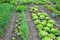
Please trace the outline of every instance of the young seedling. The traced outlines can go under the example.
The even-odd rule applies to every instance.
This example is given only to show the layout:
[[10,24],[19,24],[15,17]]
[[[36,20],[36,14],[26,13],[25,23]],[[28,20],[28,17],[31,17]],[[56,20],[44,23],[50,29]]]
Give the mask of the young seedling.
[[12,40],[16,40],[16,38],[14,37],[12,37]]

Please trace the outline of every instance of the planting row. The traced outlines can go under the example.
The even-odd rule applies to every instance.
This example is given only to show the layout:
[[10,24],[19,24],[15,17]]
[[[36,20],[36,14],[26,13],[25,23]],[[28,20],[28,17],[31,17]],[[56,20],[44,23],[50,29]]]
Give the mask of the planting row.
[[[28,40],[28,29],[26,21],[26,15],[25,10],[26,12],[26,7],[24,5],[18,6],[17,6],[16,10],[18,10],[16,11],[20,13],[17,13],[18,15],[16,22],[16,27],[15,32],[19,37],[20,38],[22,39],[20,40]],[[15,39],[14,37],[13,39]]]
[[19,0],[19,3],[22,4],[32,4],[30,3],[37,4],[50,4],[52,3],[46,0],[42,0],[44,1],[40,0],[21,0],[23,1]]
[[32,14],[32,18],[34,22],[34,24],[35,24],[38,31],[38,35],[41,40],[60,40],[60,33],[59,28],[58,30],[55,26],[55,22],[48,17],[46,13],[40,13],[37,6],[33,6],[35,7],[31,7],[30,11]]
[[51,6],[45,6],[46,8],[59,15],[60,15],[60,11],[55,8]]
[[16,28],[15,26],[14,31],[15,34],[12,38],[12,40],[17,40],[17,36],[20,38],[22,34],[20,31],[20,26],[21,28],[20,24],[21,26],[21,17],[20,13],[17,13],[16,22],[16,26],[15,24]]
[[5,3],[16,4],[18,3],[18,0],[0,0],[0,4]]
[[3,32],[6,26],[10,20],[11,17],[14,9],[14,5],[12,5],[5,3],[6,4],[1,4],[0,7],[0,35],[1,37],[3,33],[4,35],[4,32]]
[[1,0],[0,3],[0,4],[3,3],[9,3],[14,4],[18,4],[19,1],[19,4],[33,4],[31,3],[38,4],[51,4],[51,2],[46,0],[41,1],[43,0],[21,0],[23,1],[19,0]]

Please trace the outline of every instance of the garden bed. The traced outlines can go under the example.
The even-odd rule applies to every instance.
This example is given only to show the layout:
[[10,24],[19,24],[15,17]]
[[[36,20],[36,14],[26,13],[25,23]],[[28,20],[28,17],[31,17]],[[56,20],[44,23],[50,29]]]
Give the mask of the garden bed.
[[[26,1],[27,3],[25,3],[25,5],[22,5],[22,4],[24,4],[23,1],[21,5],[20,4],[17,4],[17,8],[15,9],[14,13],[11,19],[10,19],[10,23],[9,24],[7,24],[8,27],[6,27],[5,34],[4,37],[0,38],[0,40],[42,40],[43,39],[43,36],[47,37],[45,35],[48,34],[49,37],[49,32],[46,31],[46,30],[43,29],[43,28],[45,28],[45,27],[43,27],[43,28],[41,27],[42,29],[41,30],[38,28],[39,27],[39,25],[41,26],[39,23],[40,21],[40,20],[42,25],[44,26],[47,26],[48,27],[49,25],[47,26],[48,23],[49,23],[49,20],[52,20],[55,21],[55,23],[52,23],[54,25],[54,27],[51,27],[49,28],[51,30],[52,28],[55,28],[55,27],[57,28],[60,29],[60,17],[56,17],[54,18],[52,17],[51,13],[53,12],[44,7],[46,5],[39,5],[39,4],[35,4],[35,2],[30,4],[29,2]],[[38,14],[38,13],[41,13],[42,14],[42,13],[45,13],[42,15],[47,14],[47,16],[45,15],[46,17],[49,17],[49,19],[45,19],[45,17],[43,18],[43,21],[42,18],[39,18],[41,16],[40,14]],[[34,7],[34,6],[37,8],[38,7],[38,10],[36,9],[35,11],[33,10],[33,12],[30,12],[31,10],[30,11],[31,7]],[[33,19],[32,14],[33,14],[33,16],[35,15],[35,17],[37,17],[37,19]],[[46,21],[47,24],[44,25],[44,24],[42,24],[42,23],[46,22],[44,20],[48,20],[48,21]],[[41,35],[38,34],[41,33],[41,32],[44,34],[42,37]],[[35,24],[36,23],[36,20],[38,20],[39,21],[37,24]],[[55,39],[55,37],[54,38],[52,37],[52,39]],[[49,5],[49,6],[53,6],[53,5]],[[46,34],[44,34],[43,32],[45,32]],[[55,34],[53,36],[56,36]],[[27,3],[29,3],[28,5]],[[38,11],[36,12],[36,10]],[[52,34],[51,32],[50,34]],[[18,17],[17,14],[18,14]],[[17,20],[17,23],[16,23]],[[57,38],[58,36],[56,37]],[[42,32],[42,31],[44,31]],[[51,37],[51,35],[50,36]],[[12,39],[12,38],[14,38]],[[19,1],[20,2],[20,1]],[[19,14],[18,13],[19,13]],[[37,14],[36,13],[37,13]],[[42,20],[42,21],[41,21]],[[35,22],[35,23],[34,22]],[[39,24],[39,25],[38,25]],[[38,25],[38,26],[37,26]],[[38,29],[38,30],[37,30]],[[42,29],[43,29],[43,30]],[[42,31],[41,31],[42,30]],[[41,37],[40,36],[41,36]],[[59,36],[60,37],[60,36]],[[49,39],[49,38],[48,39]]]

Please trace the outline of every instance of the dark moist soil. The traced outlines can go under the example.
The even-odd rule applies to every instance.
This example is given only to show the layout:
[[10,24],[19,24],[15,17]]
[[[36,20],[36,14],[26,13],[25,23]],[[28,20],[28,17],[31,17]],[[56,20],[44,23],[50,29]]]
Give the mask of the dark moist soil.
[[27,5],[29,6],[25,5],[27,6],[27,10],[26,14],[27,18],[27,23],[29,30],[28,31],[29,33],[28,40],[40,40],[40,38],[38,36],[38,32],[35,26],[31,17],[31,13],[29,12],[30,8],[31,7],[35,5]]

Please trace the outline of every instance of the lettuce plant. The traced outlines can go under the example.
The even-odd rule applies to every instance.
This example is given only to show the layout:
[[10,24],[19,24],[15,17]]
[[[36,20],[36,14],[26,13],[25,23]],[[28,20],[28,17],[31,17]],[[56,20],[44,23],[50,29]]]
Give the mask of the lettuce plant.
[[37,24],[41,23],[40,20],[35,20],[34,23]]
[[40,16],[42,14],[38,12],[37,15]]
[[48,20],[48,23],[54,24],[56,23],[52,20]]
[[43,29],[43,25],[42,24],[38,24],[37,26],[36,24],[36,28],[39,30]]
[[31,7],[30,12],[38,12],[39,11],[37,6],[33,6],[35,7]]
[[51,29],[47,27],[44,27],[43,30],[48,31]]
[[16,40],[16,38],[14,37],[12,37],[12,40]]
[[42,38],[47,36],[48,34],[48,32],[40,30],[39,35],[39,37],[43,37]]
[[41,39],[44,40],[54,40],[47,37]]
[[46,20],[42,20],[44,21],[40,23],[45,26],[46,26],[47,22]]
[[40,19],[45,19],[46,17],[46,15],[44,14],[42,14],[40,15],[39,16]]
[[36,15],[31,17],[34,19],[32,20],[37,20],[38,18],[38,16]]
[[53,28],[49,31],[55,35],[60,35],[60,32],[57,28]]
[[49,20],[51,18],[47,17],[46,16],[45,20]]
[[57,37],[56,40],[60,40],[60,37]]
[[32,17],[37,16],[35,13],[32,13]]
[[52,28],[54,25],[50,23],[46,24],[47,26],[46,27]]
[[52,39],[55,39],[55,35],[53,34],[48,34],[48,37]]

